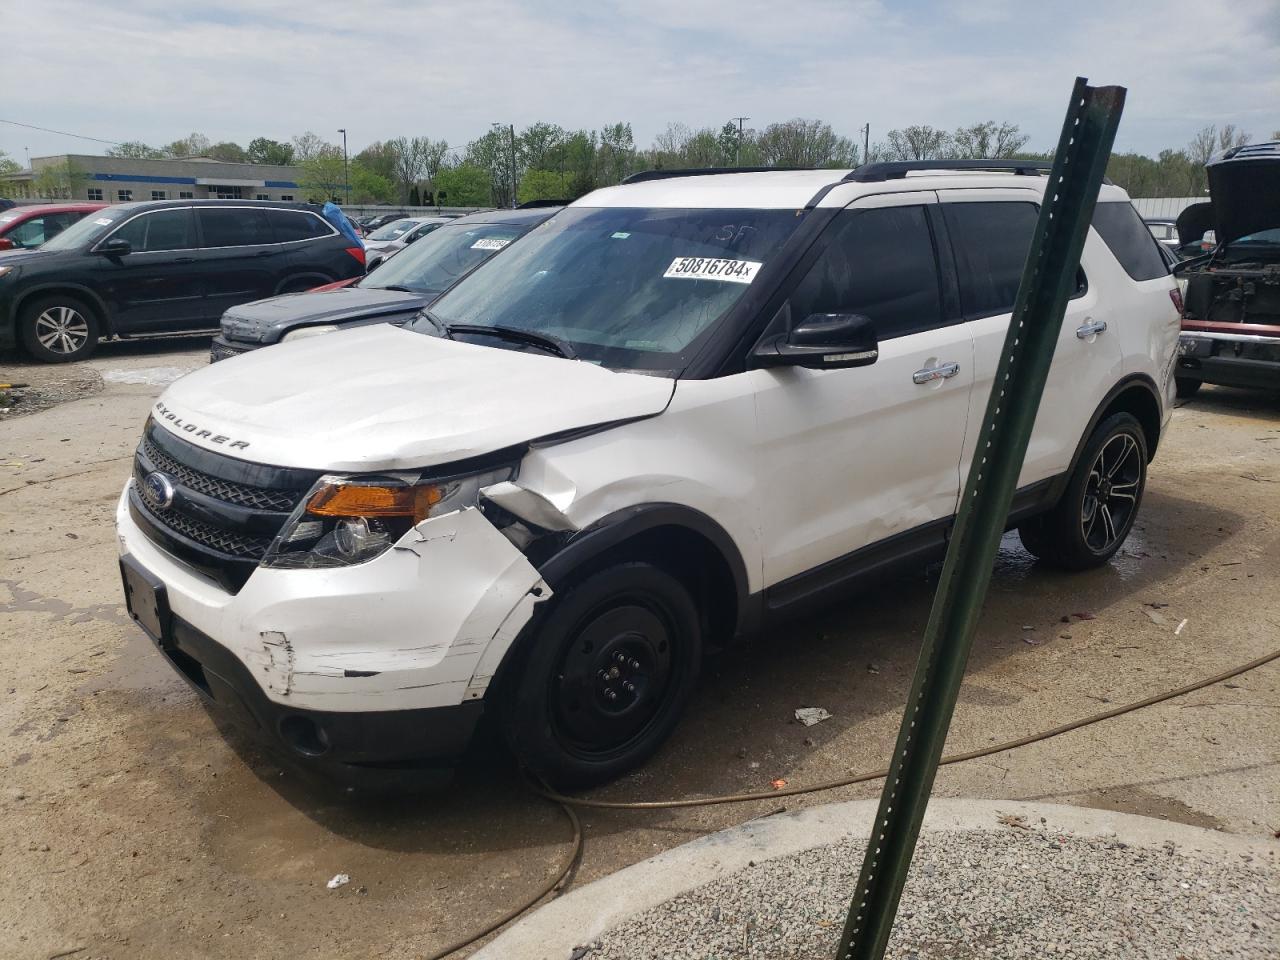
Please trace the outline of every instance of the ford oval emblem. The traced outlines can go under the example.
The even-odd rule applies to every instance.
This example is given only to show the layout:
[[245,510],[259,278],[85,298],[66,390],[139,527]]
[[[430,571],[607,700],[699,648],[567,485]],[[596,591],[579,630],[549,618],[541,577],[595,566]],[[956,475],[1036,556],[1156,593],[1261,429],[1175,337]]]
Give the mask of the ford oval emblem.
[[143,481],[144,491],[150,504],[157,509],[167,509],[172,505],[175,495],[175,487],[170,477],[164,473],[156,471],[148,474]]

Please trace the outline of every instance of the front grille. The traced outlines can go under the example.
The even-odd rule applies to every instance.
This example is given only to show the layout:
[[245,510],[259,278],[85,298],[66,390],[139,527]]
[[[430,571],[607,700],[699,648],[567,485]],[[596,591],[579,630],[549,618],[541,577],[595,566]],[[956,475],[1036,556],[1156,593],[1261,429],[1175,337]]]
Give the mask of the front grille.
[[[232,592],[238,591],[261,560],[294,509],[317,479],[318,473],[251,463],[200,448],[149,423],[136,453],[134,467],[134,488],[130,494],[131,514],[147,536],[171,554],[219,580]],[[153,471],[162,474],[173,488],[172,500],[166,505],[145,480]]]
[[264,510],[291,512],[296,505],[303,491],[291,490],[273,490],[228,481],[193,469],[177,461],[157,448],[148,436],[143,435],[142,450],[155,468],[169,474],[183,486],[215,499],[241,506]]

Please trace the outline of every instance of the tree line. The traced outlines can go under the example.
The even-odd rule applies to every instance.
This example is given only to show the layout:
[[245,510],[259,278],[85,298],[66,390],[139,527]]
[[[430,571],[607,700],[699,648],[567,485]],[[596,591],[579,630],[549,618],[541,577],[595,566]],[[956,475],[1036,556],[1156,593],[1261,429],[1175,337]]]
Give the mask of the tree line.
[[[880,141],[858,143],[822,120],[798,118],[757,129],[729,121],[719,128],[670,123],[647,148],[637,147],[630,123],[620,122],[593,129],[570,129],[541,121],[519,130],[498,126],[459,148],[426,136],[380,140],[345,158],[341,147],[309,131],[283,142],[260,136],[243,147],[234,142],[215,142],[197,132],[159,148],[135,140],[107,150],[110,156],[150,159],[173,159],[197,156],[223,161],[298,166],[302,193],[313,200],[350,198],[354,204],[397,203],[409,205],[504,206],[532,200],[572,200],[596,188],[613,185],[642,169],[723,167],[851,167],[875,161],[978,158],[1052,159],[1052,152],[1027,151],[1028,136],[1013,122],[984,121],[950,130],[921,124],[890,130]],[[1204,127],[1185,147],[1163,149],[1154,157],[1133,152],[1112,154],[1106,173],[1134,197],[1199,196],[1206,190],[1204,165],[1216,152],[1250,142],[1250,135],[1231,124]],[[42,196],[71,196],[75,171],[47,168],[38,176],[37,191]],[[0,178],[18,166],[0,153]]]

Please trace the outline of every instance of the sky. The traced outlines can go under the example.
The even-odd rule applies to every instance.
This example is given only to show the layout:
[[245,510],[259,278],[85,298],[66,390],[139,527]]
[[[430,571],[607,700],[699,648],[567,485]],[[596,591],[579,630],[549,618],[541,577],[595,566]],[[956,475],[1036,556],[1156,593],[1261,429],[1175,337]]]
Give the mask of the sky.
[[[1075,0],[1071,4],[1017,0],[971,0],[955,3],[898,0],[377,0],[6,0],[0,4],[0,32],[6,36],[0,82],[0,118],[110,140],[165,144],[195,131],[244,144],[258,135],[283,140],[309,129],[338,143],[346,126],[353,154],[373,140],[420,134],[461,146],[499,122],[523,126],[542,119],[575,130],[628,120],[642,148],[671,122],[714,127],[743,114],[752,128],[797,117],[821,118],[850,138],[867,122],[874,142],[894,127],[917,123],[949,128],[988,119],[1018,123],[1038,150],[1054,145],[1074,76],[1130,89],[1116,149],[1149,153],[1184,144],[1204,125],[1234,123],[1260,140],[1280,129],[1280,0]],[[0,149],[16,160],[66,152],[99,153],[109,146],[0,123]]]

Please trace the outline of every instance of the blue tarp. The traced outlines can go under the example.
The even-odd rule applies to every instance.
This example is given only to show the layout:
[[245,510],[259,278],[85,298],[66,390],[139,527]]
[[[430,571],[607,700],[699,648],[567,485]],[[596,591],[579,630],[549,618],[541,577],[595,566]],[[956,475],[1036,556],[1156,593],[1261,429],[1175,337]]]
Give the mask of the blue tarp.
[[322,209],[322,215],[357,246],[363,247],[362,241],[338,205],[330,201],[325,203]]

